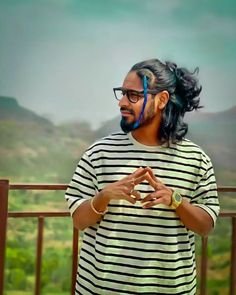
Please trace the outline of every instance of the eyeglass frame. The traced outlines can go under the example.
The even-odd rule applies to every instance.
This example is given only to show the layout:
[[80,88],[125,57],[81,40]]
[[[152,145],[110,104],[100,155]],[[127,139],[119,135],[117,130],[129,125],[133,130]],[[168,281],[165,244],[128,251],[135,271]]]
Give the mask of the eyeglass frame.
[[[113,88],[114,95],[117,100],[119,101],[123,98],[119,99],[116,95],[116,90],[119,90],[125,93],[123,95],[122,97],[126,95],[127,99],[128,97],[129,102],[133,103],[137,103],[138,101],[144,97],[144,90],[140,91],[132,89],[128,89],[121,87],[117,87]],[[147,94],[151,94],[154,95],[163,91],[165,90],[159,90],[155,89],[151,90],[152,89],[147,89]],[[138,96],[138,97],[139,98],[135,99],[130,98],[129,93],[129,92],[133,92],[134,94]]]

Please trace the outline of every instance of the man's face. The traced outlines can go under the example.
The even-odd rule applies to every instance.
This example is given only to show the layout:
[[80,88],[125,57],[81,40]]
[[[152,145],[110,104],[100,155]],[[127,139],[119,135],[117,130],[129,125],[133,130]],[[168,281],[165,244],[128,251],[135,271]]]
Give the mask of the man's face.
[[[144,96],[140,96],[140,99],[135,103],[129,102],[127,95],[124,95],[120,101],[119,100],[119,105],[122,117],[120,124],[123,131],[127,133],[135,129],[134,124],[138,119],[141,112],[144,100]],[[155,101],[151,94],[148,94],[148,98],[143,117],[138,128],[142,126],[146,126],[150,124],[153,120],[156,114],[155,109]],[[137,91],[143,91],[143,85],[142,81],[138,75],[134,72],[129,72],[125,79],[123,83],[122,88]],[[132,96],[132,91],[131,94]]]

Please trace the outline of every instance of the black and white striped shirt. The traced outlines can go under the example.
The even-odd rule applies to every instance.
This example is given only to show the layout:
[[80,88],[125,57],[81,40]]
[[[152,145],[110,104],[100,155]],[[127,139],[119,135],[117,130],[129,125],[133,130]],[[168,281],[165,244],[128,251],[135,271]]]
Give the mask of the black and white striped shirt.
[[[83,242],[80,255],[76,288],[76,294],[96,294],[100,295],[119,294],[196,294],[196,275],[195,256],[194,233],[186,228],[179,219],[174,210],[164,205],[158,205],[149,209],[143,209],[139,201],[133,205],[124,200],[112,200],[108,207],[108,211],[100,222],[86,229],[84,233]],[[198,146],[188,140],[183,140],[176,144],[172,144],[168,147],[164,146],[146,146],[139,143],[129,134],[119,132],[106,137],[92,145],[84,154],[79,163],[66,192],[66,198],[71,214],[75,211],[82,202],[92,197],[110,183],[117,181],[133,172],[140,167],[150,166],[157,177],[161,179],[166,185],[182,194],[189,202],[204,209],[212,218],[215,223],[219,210],[219,206],[214,173],[210,159]],[[152,187],[145,181],[135,187],[144,196],[153,191]]]

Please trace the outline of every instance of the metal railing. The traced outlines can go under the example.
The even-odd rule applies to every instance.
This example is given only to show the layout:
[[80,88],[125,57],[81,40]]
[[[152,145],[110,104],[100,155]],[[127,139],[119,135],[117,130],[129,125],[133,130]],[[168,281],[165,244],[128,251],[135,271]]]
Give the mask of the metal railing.
[[[42,256],[43,241],[44,219],[52,217],[66,217],[70,216],[69,211],[59,212],[8,212],[8,200],[9,190],[66,190],[67,185],[63,184],[10,184],[8,180],[0,180],[0,218],[1,222],[0,231],[0,295],[2,295],[4,290],[4,270],[5,254],[7,231],[7,219],[11,218],[34,217],[38,219],[38,232],[37,236],[36,259],[35,291],[34,294],[39,295],[40,293],[41,274]],[[230,288],[229,295],[236,295],[236,211],[225,211],[220,213],[220,218],[231,218],[232,224],[231,247],[230,272]],[[200,295],[206,295],[207,265],[207,250],[208,238],[204,236],[201,240],[201,256],[200,279]],[[78,253],[78,238],[79,234],[77,229],[73,228],[73,233],[72,250],[73,256],[71,268],[72,268],[71,290],[71,294],[74,294],[77,269]],[[236,192],[236,187],[219,187],[218,192]]]
[[[69,217],[70,215],[69,211],[53,212],[12,212],[8,212],[8,200],[9,190],[60,190],[65,191],[68,185],[62,184],[10,184],[8,180],[0,180],[0,218],[1,222],[0,231],[0,295],[2,295],[4,290],[4,273],[5,251],[6,246],[7,226],[7,219],[12,217],[15,218],[30,217],[34,217],[38,219],[38,224],[37,241],[36,252],[35,275],[35,286],[34,295],[40,295],[41,274],[42,258],[43,244],[43,240],[44,222],[45,218],[56,217]],[[78,251],[78,238],[79,234],[77,229],[73,228],[72,255],[72,265],[71,294],[75,294],[75,284],[77,271]]]

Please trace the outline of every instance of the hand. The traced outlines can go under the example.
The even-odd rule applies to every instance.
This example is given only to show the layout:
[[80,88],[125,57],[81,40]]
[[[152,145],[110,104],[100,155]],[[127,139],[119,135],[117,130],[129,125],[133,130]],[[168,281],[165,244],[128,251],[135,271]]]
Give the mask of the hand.
[[148,168],[145,168],[148,174],[146,175],[146,179],[149,183],[154,189],[155,191],[149,194],[144,198],[141,201],[143,208],[150,208],[158,204],[163,204],[169,206],[171,205],[172,199],[173,190],[166,186],[161,180],[156,177],[155,176],[151,168],[147,167]]
[[140,183],[145,180],[148,180],[150,177],[147,172],[147,168],[144,168],[140,167],[133,173],[127,176],[120,180],[110,184],[104,187],[102,191],[100,193],[102,194],[103,198],[107,198],[108,204],[110,200],[119,200],[124,199],[129,202],[133,204],[135,204],[137,200],[141,200],[141,196],[139,192],[138,191],[134,189],[136,185]]

